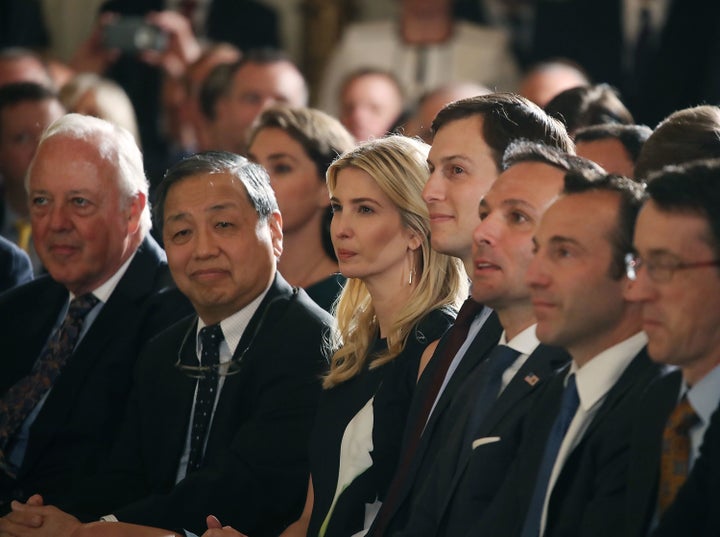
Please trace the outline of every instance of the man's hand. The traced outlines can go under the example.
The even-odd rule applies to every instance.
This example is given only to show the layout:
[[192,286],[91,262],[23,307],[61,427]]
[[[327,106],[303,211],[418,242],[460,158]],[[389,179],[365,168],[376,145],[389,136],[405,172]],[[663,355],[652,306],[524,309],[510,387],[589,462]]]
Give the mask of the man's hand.
[[89,37],[83,42],[79,46],[70,62],[70,66],[77,72],[91,72],[101,75],[105,73],[109,67],[121,56],[121,51],[114,49],[106,49],[103,43],[103,33],[106,26],[118,18],[118,14],[108,13],[103,13],[98,19]]
[[214,515],[209,515],[206,520],[208,530],[204,533],[202,537],[248,537],[229,526],[225,526],[223,527],[219,520]]
[[71,537],[82,525],[79,520],[55,507],[42,505],[42,498],[38,495],[29,498],[28,503],[12,502],[12,512],[0,519],[0,537]]

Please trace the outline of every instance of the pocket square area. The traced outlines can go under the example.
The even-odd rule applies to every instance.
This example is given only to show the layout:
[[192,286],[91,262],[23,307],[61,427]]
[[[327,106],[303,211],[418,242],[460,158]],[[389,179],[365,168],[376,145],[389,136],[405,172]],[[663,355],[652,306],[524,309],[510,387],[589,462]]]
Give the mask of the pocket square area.
[[493,436],[491,437],[487,437],[479,438],[473,441],[472,444],[472,448],[473,450],[482,445],[493,443],[497,442],[501,440],[501,437],[497,436]]

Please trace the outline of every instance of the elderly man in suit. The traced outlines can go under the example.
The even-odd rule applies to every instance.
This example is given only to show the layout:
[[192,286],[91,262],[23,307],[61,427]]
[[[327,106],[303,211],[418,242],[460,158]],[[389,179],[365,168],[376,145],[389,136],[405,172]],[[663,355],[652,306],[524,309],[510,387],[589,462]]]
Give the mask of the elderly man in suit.
[[[157,221],[161,226],[173,277],[181,291],[189,298],[198,314],[171,327],[148,344],[141,355],[125,424],[107,470],[86,484],[73,501],[73,512],[164,528],[184,528],[199,534],[206,528],[206,515],[214,513],[224,522],[252,536],[276,536],[302,512],[307,482],[307,442],[321,388],[320,378],[327,365],[322,346],[331,317],[300,290],[290,287],[275,268],[282,249],[281,217],[265,170],[232,153],[213,152],[194,155],[170,169],[158,191]],[[17,510],[0,522],[0,532],[19,532],[18,522],[32,523],[32,515],[41,517],[43,525],[24,535],[69,535],[80,526],[80,521],[52,507],[13,504]]]
[[99,119],[73,114],[59,119],[43,134],[27,178],[34,246],[49,274],[3,294],[0,303],[0,339],[4,348],[0,373],[0,502],[7,510],[9,499],[24,499],[38,491],[53,499],[80,478],[96,472],[109,452],[123,414],[138,352],[149,338],[190,311],[189,304],[173,286],[162,250],[148,234],[151,222],[141,154],[130,134]]
[[[641,306],[645,330],[649,337],[648,351],[652,360],[678,368],[650,386],[640,406],[633,438],[633,464],[627,476],[628,486],[625,535],[646,535],[667,510],[669,516],[660,523],[659,535],[716,535],[720,527],[712,502],[717,502],[717,425],[714,433],[709,432],[711,417],[720,403],[720,336],[717,329],[720,318],[720,255],[720,221],[715,204],[720,202],[720,160],[704,160],[677,167],[667,167],[651,178],[648,188],[649,198],[639,215],[634,238],[634,253],[628,256],[628,273],[635,281],[627,296]],[[670,506],[691,469],[690,486],[677,507]]]

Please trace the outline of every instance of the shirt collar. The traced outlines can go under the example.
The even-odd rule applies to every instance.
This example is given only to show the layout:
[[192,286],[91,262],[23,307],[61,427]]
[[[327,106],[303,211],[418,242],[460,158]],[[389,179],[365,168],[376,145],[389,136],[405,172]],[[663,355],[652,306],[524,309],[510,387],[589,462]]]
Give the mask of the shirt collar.
[[643,332],[639,332],[629,338],[603,351],[591,359],[579,369],[573,360],[569,374],[575,373],[578,392],[581,406],[587,412],[596,404],[601,401],[618,380],[629,364],[647,343],[647,335]]
[[684,393],[687,389],[687,396],[691,405],[704,424],[708,424],[714,411],[718,408],[718,404],[720,393],[720,365],[718,365],[693,386],[689,390],[683,381],[683,388],[680,393]]
[[503,329],[498,345],[505,345],[517,351],[522,355],[528,355],[532,354],[540,343],[536,336],[536,324],[533,324],[519,333],[508,342],[507,339],[506,333]]
[[[115,273],[102,284],[90,292],[101,302],[106,303],[107,302],[117,286],[120,280],[124,275],[137,252],[137,248],[132,254],[120,267]],[[70,293],[70,300],[74,299],[76,295],[74,293]]]
[[[220,353],[220,362],[223,363],[230,360],[234,354],[242,336],[248,325],[268,292],[270,285],[259,295],[259,296],[235,313],[224,319],[220,323],[224,338],[224,343],[227,344],[229,351],[229,356],[224,353]],[[196,337],[196,352],[199,357],[200,354],[200,344],[199,331],[207,325],[198,317]]]

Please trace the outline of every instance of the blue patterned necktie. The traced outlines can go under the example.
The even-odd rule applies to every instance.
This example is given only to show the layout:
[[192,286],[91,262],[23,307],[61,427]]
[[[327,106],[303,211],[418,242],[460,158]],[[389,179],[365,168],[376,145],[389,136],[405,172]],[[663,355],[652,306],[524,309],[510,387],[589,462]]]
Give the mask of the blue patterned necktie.
[[54,333],[30,372],[9,389],[0,401],[0,467],[9,473],[5,455],[21,425],[47,392],[52,387],[75,348],[82,330],[84,319],[91,309],[99,302],[91,293],[74,298],[71,302],[65,318],[59,329]]
[[208,368],[206,374],[198,380],[196,400],[191,428],[190,451],[187,468],[188,473],[198,469],[202,462],[206,437],[211,419],[218,386],[218,378],[219,350],[220,344],[224,338],[220,324],[203,327],[199,334],[202,348],[201,355],[201,366]]
[[546,442],[544,453],[539,469],[532,498],[527,513],[521,537],[538,537],[544,504],[551,475],[556,459],[566,433],[579,405],[579,398],[576,385],[575,374],[571,374],[568,378],[562,397],[560,409]]

